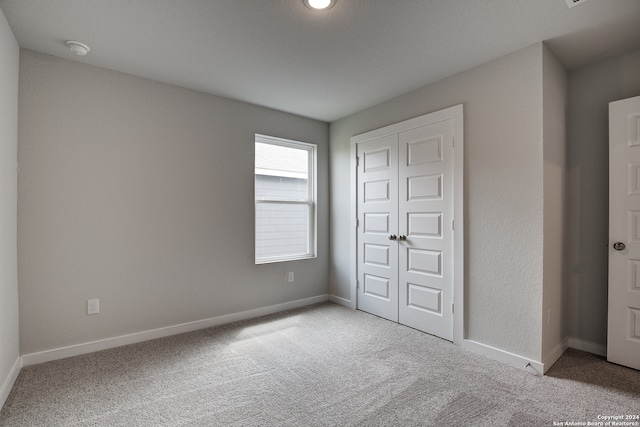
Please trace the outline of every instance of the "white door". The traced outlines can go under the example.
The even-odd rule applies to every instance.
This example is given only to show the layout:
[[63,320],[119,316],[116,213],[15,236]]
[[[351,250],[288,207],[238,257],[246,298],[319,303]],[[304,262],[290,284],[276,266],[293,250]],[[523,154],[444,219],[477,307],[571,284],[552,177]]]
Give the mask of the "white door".
[[609,209],[609,270],[607,359],[612,362],[640,370],[640,96],[610,103],[609,110],[609,190],[610,194]]
[[445,120],[361,142],[357,145],[358,167],[357,172],[358,192],[358,272],[357,305],[359,309],[453,341],[452,299],[453,295],[453,233],[452,229],[453,209],[453,146],[453,120]]
[[358,145],[359,164],[358,169],[358,223],[358,308],[381,317],[394,321],[398,321],[398,279],[397,275],[398,261],[397,238],[398,210],[398,138],[396,134],[364,142]]
[[453,142],[453,124],[452,119],[399,133],[399,234],[399,322],[448,340],[453,340],[452,292],[453,284],[452,228],[453,210],[453,162],[452,158]]

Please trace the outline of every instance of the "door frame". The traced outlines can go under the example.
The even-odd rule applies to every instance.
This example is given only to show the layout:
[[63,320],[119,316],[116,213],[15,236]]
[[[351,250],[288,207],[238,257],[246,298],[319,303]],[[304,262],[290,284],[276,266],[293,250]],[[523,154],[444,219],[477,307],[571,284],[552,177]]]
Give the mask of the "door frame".
[[453,300],[454,304],[453,323],[453,343],[462,347],[466,334],[464,322],[465,318],[465,228],[464,205],[464,145],[463,122],[463,103],[455,106],[444,109],[370,131],[351,137],[350,158],[350,211],[351,219],[350,242],[350,258],[351,262],[350,283],[350,308],[357,309],[357,236],[358,232],[357,227],[357,146],[360,142],[448,120],[453,120],[453,136],[454,140],[453,161],[453,213],[455,228],[453,239]]

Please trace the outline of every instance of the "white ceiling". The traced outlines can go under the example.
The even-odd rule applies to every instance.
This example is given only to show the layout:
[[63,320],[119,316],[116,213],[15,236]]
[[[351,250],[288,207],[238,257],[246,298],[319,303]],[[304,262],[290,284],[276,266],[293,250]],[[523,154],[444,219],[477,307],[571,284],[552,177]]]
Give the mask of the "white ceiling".
[[[334,120],[541,41],[546,41],[569,70],[603,59],[640,48],[640,0],[590,0],[569,9],[565,0],[337,0],[334,7],[324,12],[315,12],[305,7],[301,0],[0,0],[0,5],[21,47],[156,80],[326,121]],[[74,56],[64,44],[68,38],[84,42],[92,48],[87,57]]]

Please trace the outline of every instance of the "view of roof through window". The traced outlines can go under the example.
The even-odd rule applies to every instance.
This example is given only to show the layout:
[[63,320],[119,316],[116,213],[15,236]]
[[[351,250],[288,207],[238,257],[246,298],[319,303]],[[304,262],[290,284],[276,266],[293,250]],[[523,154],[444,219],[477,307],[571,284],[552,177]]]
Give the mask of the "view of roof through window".
[[255,143],[255,171],[256,175],[266,175],[293,178],[306,179],[308,175],[308,151],[295,148],[263,143]]

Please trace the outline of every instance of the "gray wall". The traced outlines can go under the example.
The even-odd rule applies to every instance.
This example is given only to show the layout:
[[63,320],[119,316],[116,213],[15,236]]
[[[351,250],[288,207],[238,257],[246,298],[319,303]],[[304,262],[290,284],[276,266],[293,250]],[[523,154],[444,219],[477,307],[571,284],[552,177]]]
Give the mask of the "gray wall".
[[567,73],[552,52],[545,45],[543,53],[543,131],[544,139],[543,146],[544,180],[544,244],[543,301],[541,309],[542,329],[542,361],[552,363],[549,357],[557,357],[562,350],[566,335],[564,305],[565,286],[564,255],[564,241],[566,225],[566,158],[567,142],[566,129],[568,93]]
[[568,184],[567,281],[568,335],[576,340],[575,345],[591,350],[605,347],[607,334],[608,226],[608,102],[640,95],[640,50],[634,52],[576,70],[569,73],[569,109],[568,132],[569,137],[568,158],[569,179]]
[[[18,234],[20,289],[20,350],[24,354],[243,311],[328,293],[328,124],[192,91],[22,49],[20,61],[19,134]],[[318,144],[318,259],[254,266],[254,133]],[[100,298],[100,315],[86,316],[86,299]],[[296,284],[286,284],[285,271],[295,271]]]
[[[18,115],[18,81],[19,47],[2,11],[0,9],[0,393],[11,370],[19,356],[17,257],[17,218],[17,137]],[[4,402],[0,399],[0,408]]]
[[536,360],[541,356],[541,321],[543,254],[543,101],[542,93],[543,71],[543,45],[538,44],[334,122],[330,126],[331,251],[330,274],[332,295],[349,300],[350,257],[349,252],[350,216],[349,161],[351,136],[417,116],[462,103],[464,107],[466,251],[467,272],[466,283],[467,338]]
[[[349,299],[349,188],[349,138],[354,135],[463,102],[465,109],[465,178],[468,338],[534,359],[544,358],[565,334],[587,344],[606,346],[608,127],[607,102],[640,94],[640,50],[569,73],[566,224],[547,221],[563,209],[554,189],[561,180],[562,151],[550,141],[560,138],[562,124],[555,119],[561,112],[562,69],[545,47],[536,45],[332,123],[329,138],[327,124],[23,50],[20,65],[20,191],[18,240],[20,249],[20,337],[22,354],[241,311],[325,293],[328,269],[332,294]],[[319,259],[258,266],[253,265],[253,136],[255,132],[319,144]],[[2,189],[0,260],[2,264],[0,290],[0,383],[17,358],[18,318],[15,231],[16,84],[18,47],[4,18],[0,22],[0,125]],[[550,238],[565,226],[566,288],[556,286],[560,266],[550,262],[562,243]],[[328,256],[328,156],[331,161],[331,252]],[[86,298],[101,298],[101,315],[85,316]],[[285,271],[296,271],[296,285],[285,284]],[[545,326],[548,307],[552,309],[551,323]],[[562,328],[563,307],[568,330]]]

